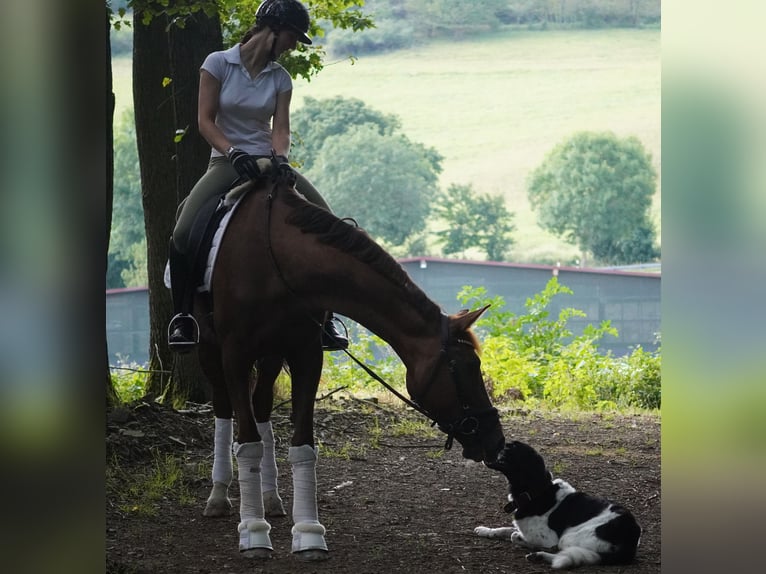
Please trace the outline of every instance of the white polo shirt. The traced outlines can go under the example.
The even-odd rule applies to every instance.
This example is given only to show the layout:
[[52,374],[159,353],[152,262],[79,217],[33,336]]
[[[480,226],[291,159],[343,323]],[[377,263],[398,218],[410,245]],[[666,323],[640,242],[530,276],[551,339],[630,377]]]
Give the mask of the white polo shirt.
[[[227,50],[214,52],[207,56],[201,67],[215,77],[221,84],[219,99],[219,106],[215,122],[233,146],[239,148],[252,155],[270,155],[272,147],[271,134],[271,121],[275,111],[277,94],[292,90],[292,80],[288,72],[278,63],[270,62],[255,78],[251,78],[240,57],[240,46],[238,44]],[[223,155],[213,148],[210,157],[217,157]]]

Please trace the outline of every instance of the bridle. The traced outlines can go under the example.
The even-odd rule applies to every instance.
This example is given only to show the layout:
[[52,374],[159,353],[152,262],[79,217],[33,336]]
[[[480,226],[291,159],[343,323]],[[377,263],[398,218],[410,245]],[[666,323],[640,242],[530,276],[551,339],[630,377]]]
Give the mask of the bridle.
[[[450,350],[449,325],[449,317],[441,312],[441,347],[438,359],[432,370],[425,387],[418,397],[408,398],[398,391],[348,350],[342,350],[369,375],[410,407],[430,420],[431,426],[435,426],[448,435],[443,449],[451,450],[454,439],[480,437],[499,425],[499,414],[495,407],[478,408],[471,406],[466,393],[466,384],[461,379],[457,362]],[[435,416],[422,406],[422,402],[433,386],[440,368],[446,360],[451,380],[454,384],[462,412],[456,419],[448,421]],[[289,293],[301,302],[300,297],[288,284],[278,264],[272,248],[271,237],[271,219],[272,205],[280,180],[275,179],[271,192],[267,195],[266,232],[267,249],[276,272]],[[457,338],[453,344],[467,345],[473,349],[473,343]],[[324,324],[309,314],[310,318],[323,330]]]

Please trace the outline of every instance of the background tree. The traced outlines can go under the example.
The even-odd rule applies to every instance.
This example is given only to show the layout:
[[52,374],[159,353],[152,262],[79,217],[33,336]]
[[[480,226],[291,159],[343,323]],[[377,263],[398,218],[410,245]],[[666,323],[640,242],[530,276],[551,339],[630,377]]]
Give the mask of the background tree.
[[[198,90],[199,66],[208,53],[223,48],[216,3],[200,2],[192,6],[182,0],[136,1],[132,2],[134,35],[133,56],[133,92],[137,149],[139,158],[146,239],[147,271],[149,294],[151,351],[149,367],[152,372],[147,386],[148,392],[156,396],[163,395],[176,403],[185,399],[201,401],[206,398],[207,389],[195,356],[173,356],[167,347],[166,336],[167,323],[172,314],[171,296],[163,281],[168,242],[174,225],[176,208],[205,170],[209,156],[209,147],[201,137],[186,137],[190,132],[196,134],[196,101]],[[168,379],[161,371],[172,369],[172,376]]]
[[[115,105],[115,95],[113,91],[113,81],[111,59],[110,29],[112,11],[107,3],[105,12],[106,40],[106,132],[106,200],[105,204],[106,210],[106,249],[104,265],[107,273],[109,266],[109,246],[111,230],[113,202],[114,191],[113,186],[114,160],[113,143],[113,120]],[[105,390],[105,398],[107,407],[114,405],[118,399],[111,377],[109,366],[109,354],[107,340],[105,332],[104,347],[105,373],[106,377]]]
[[402,246],[409,237],[424,230],[433,199],[437,192],[437,177],[441,169],[441,157],[434,149],[412,142],[403,135],[382,135],[374,124],[365,124],[353,127],[344,133],[327,139],[319,152],[313,169],[306,173],[318,187],[336,214],[341,217],[352,217],[372,236],[393,246]]
[[443,244],[443,253],[447,255],[464,252],[471,248],[480,248],[486,255],[488,260],[503,261],[509,249],[513,244],[512,233],[515,228],[512,222],[513,216],[506,208],[503,197],[489,194],[477,194],[470,185],[451,184],[446,192],[439,193],[434,209],[435,214],[445,221],[447,228],[435,232],[439,243]]
[[337,96],[320,100],[310,97],[305,98],[302,107],[293,113],[291,119],[291,129],[293,133],[293,140],[291,150],[291,160],[297,160],[304,170],[310,170],[313,166],[320,149],[327,138],[345,133],[354,126],[368,124],[374,125],[380,135],[391,135],[402,126],[396,116],[372,109],[360,99]]
[[146,268],[146,246],[140,175],[138,169],[138,155],[136,145],[135,125],[133,119],[133,110],[125,110],[115,127],[113,136],[114,160],[114,189],[113,222],[109,247],[109,266],[107,274],[107,288],[142,286],[147,285]]
[[649,214],[652,198],[655,192],[657,175],[651,163],[651,156],[636,137],[619,138],[613,133],[580,132],[555,147],[545,158],[542,164],[531,173],[528,183],[528,196],[533,209],[537,210],[540,225],[589,253],[600,262],[614,264],[626,264],[650,261],[657,257],[658,251],[654,245],[655,233]]
[[[151,394],[164,395],[171,402],[205,399],[206,389],[195,355],[173,356],[166,345],[166,325],[172,313],[171,295],[162,282],[168,243],[175,219],[176,207],[207,167],[210,146],[199,136],[196,124],[199,67],[207,54],[223,48],[221,14],[224,20],[228,45],[233,45],[251,25],[259,0],[128,0],[127,6],[133,10],[133,91],[137,147],[140,169],[146,243],[146,261],[150,316],[150,377],[147,387]],[[311,3],[312,21],[311,34],[320,39],[325,33],[319,24],[360,29],[371,25],[371,20],[355,10],[354,0],[317,0]],[[309,78],[321,69],[324,50],[320,42],[310,47],[301,46],[283,62],[294,77],[299,74]],[[173,369],[169,381],[164,372]]]

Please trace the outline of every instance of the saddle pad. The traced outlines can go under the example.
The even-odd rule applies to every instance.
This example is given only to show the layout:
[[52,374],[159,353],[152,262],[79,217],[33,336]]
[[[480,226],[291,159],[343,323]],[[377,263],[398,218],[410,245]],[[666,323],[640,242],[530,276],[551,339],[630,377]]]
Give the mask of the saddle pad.
[[[229,221],[232,215],[239,205],[243,196],[240,193],[233,205],[222,218],[213,236],[207,258],[202,284],[197,287],[197,292],[208,292],[211,288],[212,275],[219,248]],[[170,269],[168,260],[165,267],[163,280],[166,287],[170,290],[171,286]]]

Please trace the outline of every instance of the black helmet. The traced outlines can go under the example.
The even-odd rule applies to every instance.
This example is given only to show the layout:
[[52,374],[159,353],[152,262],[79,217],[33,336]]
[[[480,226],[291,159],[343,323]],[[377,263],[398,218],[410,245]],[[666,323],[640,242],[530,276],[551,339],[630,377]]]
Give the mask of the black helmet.
[[308,10],[302,3],[297,0],[264,0],[256,11],[256,25],[262,24],[277,29],[287,28],[297,33],[299,41],[305,44],[313,44],[307,33],[309,29],[310,21]]

